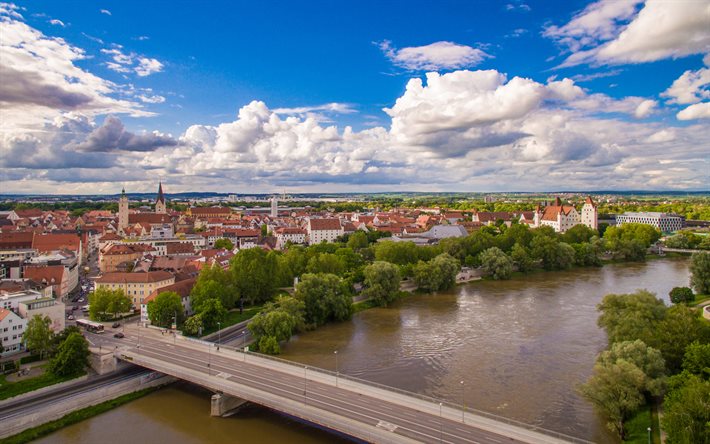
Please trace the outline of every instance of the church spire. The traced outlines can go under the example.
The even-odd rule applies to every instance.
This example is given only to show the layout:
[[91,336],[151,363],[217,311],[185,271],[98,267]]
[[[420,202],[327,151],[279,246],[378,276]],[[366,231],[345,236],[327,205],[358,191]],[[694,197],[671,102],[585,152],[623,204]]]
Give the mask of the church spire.
[[159,184],[158,194],[157,196],[156,203],[159,202],[165,203],[165,199],[163,194],[162,185],[162,181],[160,181]]

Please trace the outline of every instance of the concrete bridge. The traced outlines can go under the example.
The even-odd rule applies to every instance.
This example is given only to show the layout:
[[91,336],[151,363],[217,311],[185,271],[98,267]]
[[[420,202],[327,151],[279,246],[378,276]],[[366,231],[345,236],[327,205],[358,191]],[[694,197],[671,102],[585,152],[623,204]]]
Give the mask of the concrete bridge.
[[116,358],[197,384],[215,392],[212,401],[212,415],[219,416],[247,401],[255,403],[303,420],[368,442],[381,443],[412,443],[416,442],[437,443],[543,443],[588,442],[576,438],[481,412],[465,409],[461,406],[307,366],[176,335],[162,335],[159,330],[140,328],[139,340],[134,344],[125,343],[114,351]]

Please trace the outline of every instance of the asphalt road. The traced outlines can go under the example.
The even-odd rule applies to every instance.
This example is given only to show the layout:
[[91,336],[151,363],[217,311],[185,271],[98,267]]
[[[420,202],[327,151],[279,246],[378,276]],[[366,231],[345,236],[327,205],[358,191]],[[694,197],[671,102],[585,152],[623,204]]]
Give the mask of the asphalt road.
[[115,384],[143,375],[151,373],[151,371],[141,367],[130,365],[114,373],[94,377],[73,385],[48,392],[29,397],[0,406],[0,424],[3,421],[19,415],[27,415],[51,403],[63,402],[75,396],[107,386]]
[[461,422],[439,417],[364,394],[357,393],[320,382],[252,364],[214,352],[210,353],[180,344],[174,344],[149,337],[141,338],[140,348],[131,348],[131,352],[142,356],[159,359],[167,363],[215,375],[219,374],[220,379],[224,379],[313,406],[365,424],[382,428],[390,432],[402,435],[420,442],[473,443],[486,443],[495,444],[521,442],[503,435],[480,429]]

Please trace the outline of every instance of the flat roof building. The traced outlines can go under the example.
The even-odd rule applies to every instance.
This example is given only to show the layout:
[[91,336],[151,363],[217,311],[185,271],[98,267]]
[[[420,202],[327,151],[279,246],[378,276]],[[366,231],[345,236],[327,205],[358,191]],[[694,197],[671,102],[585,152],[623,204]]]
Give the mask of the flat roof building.
[[622,225],[628,223],[636,223],[647,224],[656,227],[662,232],[673,232],[681,230],[684,225],[684,221],[682,217],[666,213],[656,212],[628,212],[616,216],[616,225]]

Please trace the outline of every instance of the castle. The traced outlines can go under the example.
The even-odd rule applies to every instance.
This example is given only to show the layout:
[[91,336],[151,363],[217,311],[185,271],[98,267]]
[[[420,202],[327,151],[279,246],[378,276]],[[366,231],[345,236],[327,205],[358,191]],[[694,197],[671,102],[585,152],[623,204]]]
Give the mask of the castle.
[[559,197],[555,199],[555,203],[541,208],[539,204],[533,214],[533,227],[550,226],[557,232],[563,233],[576,225],[581,224],[593,229],[598,229],[598,217],[596,205],[588,195],[580,213],[571,205],[563,205]]

